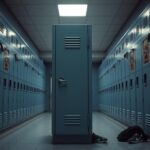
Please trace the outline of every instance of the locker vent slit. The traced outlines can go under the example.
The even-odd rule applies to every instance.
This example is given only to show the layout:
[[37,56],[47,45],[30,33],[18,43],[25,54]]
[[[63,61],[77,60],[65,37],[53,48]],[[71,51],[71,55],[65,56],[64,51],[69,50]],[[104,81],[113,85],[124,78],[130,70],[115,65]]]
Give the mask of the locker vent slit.
[[81,119],[80,115],[76,114],[78,115],[74,114],[73,115],[71,114],[67,114],[69,115],[64,115],[64,125],[67,126],[79,126],[80,125],[80,121]]
[[64,43],[65,49],[80,49],[80,37],[65,37],[64,39]]

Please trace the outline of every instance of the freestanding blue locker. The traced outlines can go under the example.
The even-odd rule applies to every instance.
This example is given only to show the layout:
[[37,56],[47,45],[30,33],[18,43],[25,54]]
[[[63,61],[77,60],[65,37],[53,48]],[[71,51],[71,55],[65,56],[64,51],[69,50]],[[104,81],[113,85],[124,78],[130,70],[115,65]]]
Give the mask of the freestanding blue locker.
[[53,93],[52,112],[52,135],[53,143],[91,143],[92,127],[91,90],[91,26],[87,25],[54,25],[53,28],[53,57],[52,64],[53,62],[52,84],[53,88],[52,89]]

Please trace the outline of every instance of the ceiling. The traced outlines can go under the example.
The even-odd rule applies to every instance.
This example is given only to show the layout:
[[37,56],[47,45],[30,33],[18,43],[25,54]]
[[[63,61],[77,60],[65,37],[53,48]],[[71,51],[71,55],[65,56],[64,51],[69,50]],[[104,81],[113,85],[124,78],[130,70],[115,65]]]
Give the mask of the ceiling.
[[[92,24],[92,58],[93,62],[99,62],[103,57],[108,48],[116,36],[119,31],[122,27],[131,14],[134,9],[140,0],[4,0],[4,1],[10,10],[14,15],[19,22],[32,40],[34,44],[37,48],[42,59],[47,62],[51,62],[52,53],[52,24]],[[87,16],[85,17],[59,17],[57,7],[57,3],[87,3],[88,7]]]

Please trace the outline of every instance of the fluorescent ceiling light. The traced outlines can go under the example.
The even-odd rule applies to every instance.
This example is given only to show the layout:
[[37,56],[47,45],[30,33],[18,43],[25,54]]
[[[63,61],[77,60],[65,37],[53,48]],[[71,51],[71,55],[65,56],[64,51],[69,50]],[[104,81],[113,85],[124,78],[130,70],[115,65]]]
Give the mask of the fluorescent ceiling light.
[[69,16],[67,17],[75,16],[73,17],[78,16],[86,16],[87,8],[87,4],[58,4],[59,16],[67,16],[65,17]]

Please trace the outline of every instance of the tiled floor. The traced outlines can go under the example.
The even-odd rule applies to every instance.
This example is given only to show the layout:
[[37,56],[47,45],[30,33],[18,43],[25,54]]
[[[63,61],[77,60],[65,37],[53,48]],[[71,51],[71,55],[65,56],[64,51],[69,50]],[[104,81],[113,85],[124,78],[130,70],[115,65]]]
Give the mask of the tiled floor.
[[131,145],[127,143],[122,143],[118,142],[116,138],[119,132],[124,129],[124,126],[118,123],[99,113],[94,113],[93,116],[93,130],[95,133],[108,138],[108,143],[106,144],[101,144],[81,145],[52,145],[50,136],[51,134],[51,115],[49,114],[43,114],[23,124],[3,135],[1,135],[0,142],[0,150],[150,150],[150,143],[145,143],[135,144]]

